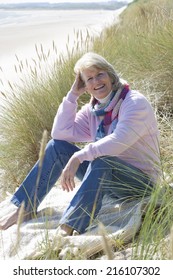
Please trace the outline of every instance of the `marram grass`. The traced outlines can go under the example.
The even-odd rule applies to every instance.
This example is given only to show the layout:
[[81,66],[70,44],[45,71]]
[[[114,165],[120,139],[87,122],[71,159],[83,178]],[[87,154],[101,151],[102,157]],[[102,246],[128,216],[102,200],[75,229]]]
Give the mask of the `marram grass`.
[[[80,43],[82,39],[81,33],[77,33],[75,36],[78,43],[71,52],[67,49],[67,55],[59,54],[57,48],[53,42],[52,47],[49,52],[44,53],[44,49],[42,45],[36,47],[37,61],[35,58],[33,63],[22,61],[16,56],[17,60],[17,64],[15,68],[18,73],[19,81],[12,84],[9,80],[8,83],[9,87],[0,93],[2,101],[0,115],[0,169],[4,170],[3,183],[5,189],[11,191],[17,188],[27,173],[36,161],[39,155],[40,143],[43,131],[46,130],[49,138],[54,117],[59,105],[66,94],[69,91],[74,80],[74,75],[73,68],[76,61],[82,54]],[[84,40],[87,49],[87,36]],[[50,56],[54,58],[52,62]]]

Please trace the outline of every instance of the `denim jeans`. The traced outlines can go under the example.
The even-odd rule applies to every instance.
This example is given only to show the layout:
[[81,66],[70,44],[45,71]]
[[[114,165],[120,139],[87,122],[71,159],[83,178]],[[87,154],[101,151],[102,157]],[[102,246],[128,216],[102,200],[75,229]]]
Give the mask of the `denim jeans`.
[[[78,231],[80,233],[84,233],[86,229],[97,215],[102,205],[102,199],[105,194],[112,196],[120,200],[120,201],[128,199],[143,197],[150,194],[153,186],[148,177],[142,172],[140,170],[116,157],[105,156],[96,159],[91,162],[85,161],[78,168],[76,175],[81,181],[81,185],[62,216],[59,224],[66,224]],[[24,203],[26,211],[35,211],[44,198],[55,184],[60,176],[63,169],[72,155],[80,149],[76,146],[66,141],[52,139],[48,143],[46,147],[44,159],[40,171],[39,168],[39,160],[34,166],[13,196],[11,201],[19,207],[23,201]],[[38,181],[38,173],[40,175]]]

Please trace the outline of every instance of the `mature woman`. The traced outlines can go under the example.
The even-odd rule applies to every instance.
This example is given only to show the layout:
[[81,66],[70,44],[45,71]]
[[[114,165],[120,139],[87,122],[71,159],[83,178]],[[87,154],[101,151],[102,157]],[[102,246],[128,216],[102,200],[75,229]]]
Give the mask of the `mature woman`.
[[[51,189],[61,174],[61,183],[63,190],[72,191],[75,187],[74,179],[75,175],[81,180],[81,185],[63,215],[59,223],[62,235],[72,235],[74,230],[80,233],[84,233],[101,208],[103,196],[106,194],[115,197],[121,201],[132,199],[141,198],[150,194],[158,179],[159,167],[158,128],[152,107],[144,96],[140,93],[130,89],[128,84],[119,78],[112,65],[101,56],[94,53],[87,53],[77,61],[74,69],[76,78],[70,90],[64,98],[55,117],[52,130],[52,138],[47,145],[40,178],[38,188],[36,189],[39,162],[37,162],[19,188],[13,196],[11,201],[16,206],[13,212],[2,220],[0,224],[0,229],[6,229],[16,223],[20,207],[23,201],[25,206],[25,214],[33,212],[39,205],[46,195]],[[86,92],[90,94],[91,98],[90,102],[86,104],[77,112],[78,104],[78,98]],[[72,143],[83,142],[87,143],[84,148],[80,149]]]

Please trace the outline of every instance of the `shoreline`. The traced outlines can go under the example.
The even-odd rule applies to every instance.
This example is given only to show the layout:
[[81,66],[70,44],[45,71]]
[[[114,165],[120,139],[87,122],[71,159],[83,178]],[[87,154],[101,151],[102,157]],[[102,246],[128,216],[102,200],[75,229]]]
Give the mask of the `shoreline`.
[[15,71],[15,66],[17,62],[16,55],[21,61],[27,60],[29,64],[33,59],[37,59],[35,46],[42,45],[45,50],[50,50],[53,42],[54,42],[59,54],[64,53],[66,50],[67,41],[71,50],[75,43],[74,32],[82,32],[84,39],[88,31],[93,36],[98,36],[105,27],[109,26],[118,20],[118,17],[125,7],[122,8],[114,11],[94,10],[56,11],[44,12],[46,11],[34,11],[34,13],[29,11],[26,12],[10,24],[0,24],[0,31],[1,35],[0,40],[0,69],[1,67],[0,77],[1,81],[0,86],[0,91],[4,91],[8,83],[5,82],[9,81],[12,82],[17,80],[17,75]]

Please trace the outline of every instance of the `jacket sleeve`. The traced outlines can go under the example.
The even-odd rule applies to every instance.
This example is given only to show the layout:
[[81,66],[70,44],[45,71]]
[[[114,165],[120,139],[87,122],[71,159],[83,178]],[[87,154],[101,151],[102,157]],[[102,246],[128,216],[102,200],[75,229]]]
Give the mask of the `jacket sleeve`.
[[51,135],[53,139],[70,141],[73,142],[86,142],[91,141],[91,137],[90,133],[89,122],[87,114],[87,105],[85,105],[78,113],[77,110],[78,105],[77,101],[77,97],[71,92],[69,92],[66,97],[64,97],[62,102],[59,107],[56,115],[54,119]]

